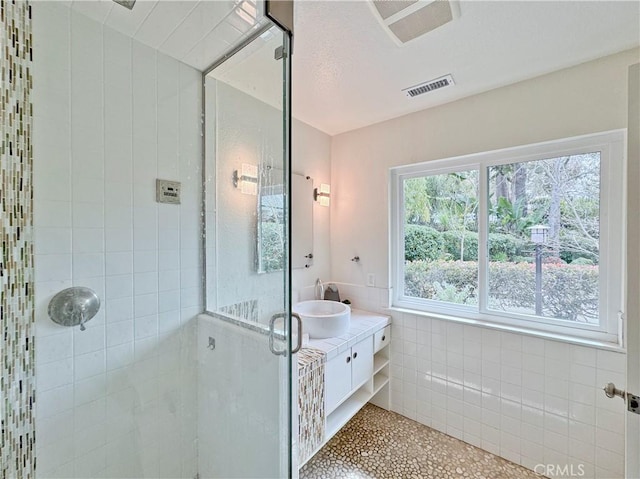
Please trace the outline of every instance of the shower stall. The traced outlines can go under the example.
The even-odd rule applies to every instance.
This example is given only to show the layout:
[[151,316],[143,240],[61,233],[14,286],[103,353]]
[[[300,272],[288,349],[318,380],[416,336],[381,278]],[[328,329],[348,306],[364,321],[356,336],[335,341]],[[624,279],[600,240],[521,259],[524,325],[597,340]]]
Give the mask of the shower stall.
[[[35,458],[24,463],[36,472],[21,475],[7,468],[6,477],[69,478],[116,477],[226,478],[291,477],[298,475],[293,455],[292,358],[297,336],[291,334],[290,279],[290,84],[292,4],[286,1],[121,2],[101,1],[23,3],[33,30],[33,87],[31,94],[33,129],[33,233],[35,282],[33,332],[35,351],[30,378],[35,381],[34,408]],[[61,291],[79,287],[96,294],[100,307],[92,318],[54,322],[48,313],[50,300]]]

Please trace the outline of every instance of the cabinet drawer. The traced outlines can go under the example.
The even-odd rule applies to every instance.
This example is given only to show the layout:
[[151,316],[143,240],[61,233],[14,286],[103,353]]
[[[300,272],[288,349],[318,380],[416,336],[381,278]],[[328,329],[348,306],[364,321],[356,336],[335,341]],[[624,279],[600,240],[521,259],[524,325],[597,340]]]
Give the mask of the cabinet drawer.
[[390,325],[389,325],[375,333],[374,338],[374,354],[389,344],[390,340],[390,333],[391,329]]

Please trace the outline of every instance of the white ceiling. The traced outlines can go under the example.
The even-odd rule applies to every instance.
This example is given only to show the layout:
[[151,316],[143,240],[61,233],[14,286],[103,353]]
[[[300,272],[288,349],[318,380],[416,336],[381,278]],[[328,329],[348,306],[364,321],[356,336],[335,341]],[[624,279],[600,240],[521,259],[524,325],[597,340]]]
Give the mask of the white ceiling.
[[[587,61],[640,45],[640,1],[490,1],[476,0],[459,2],[460,18],[402,46],[392,40],[379,22],[370,3],[366,0],[344,1],[296,0],[293,66],[293,95],[294,115],[301,120],[332,135],[458,99]],[[252,29],[236,12],[238,0],[137,0],[132,12],[110,0],[72,0],[72,8],[202,71]],[[405,97],[401,90],[448,73],[453,75],[456,85],[411,99]]]
[[[298,118],[332,135],[513,83],[640,45],[640,2],[596,1],[466,1],[460,2],[460,18],[400,47],[392,40],[378,22],[369,3],[364,1],[340,2],[302,1],[296,3],[293,80],[294,112]],[[457,85],[409,99],[400,90],[448,73],[452,74]]]

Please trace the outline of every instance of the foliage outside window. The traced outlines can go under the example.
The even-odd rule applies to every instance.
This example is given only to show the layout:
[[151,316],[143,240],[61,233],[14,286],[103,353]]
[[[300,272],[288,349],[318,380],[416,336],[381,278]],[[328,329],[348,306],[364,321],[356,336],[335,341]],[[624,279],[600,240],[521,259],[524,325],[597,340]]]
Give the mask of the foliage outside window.
[[[579,336],[612,342],[618,341],[618,318],[622,305],[623,133],[613,132],[401,167],[392,170],[392,185],[394,306]],[[544,224],[547,233],[544,245],[532,242],[531,228]]]

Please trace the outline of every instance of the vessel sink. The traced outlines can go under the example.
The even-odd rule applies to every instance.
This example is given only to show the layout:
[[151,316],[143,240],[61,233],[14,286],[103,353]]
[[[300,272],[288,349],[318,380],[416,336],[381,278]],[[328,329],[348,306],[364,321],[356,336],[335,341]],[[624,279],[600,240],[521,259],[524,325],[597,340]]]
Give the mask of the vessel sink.
[[347,305],[336,301],[320,300],[310,300],[297,303],[293,307],[293,312],[301,316],[303,327],[303,333],[308,333],[310,338],[317,339],[341,336],[349,331],[350,324],[351,308]]

